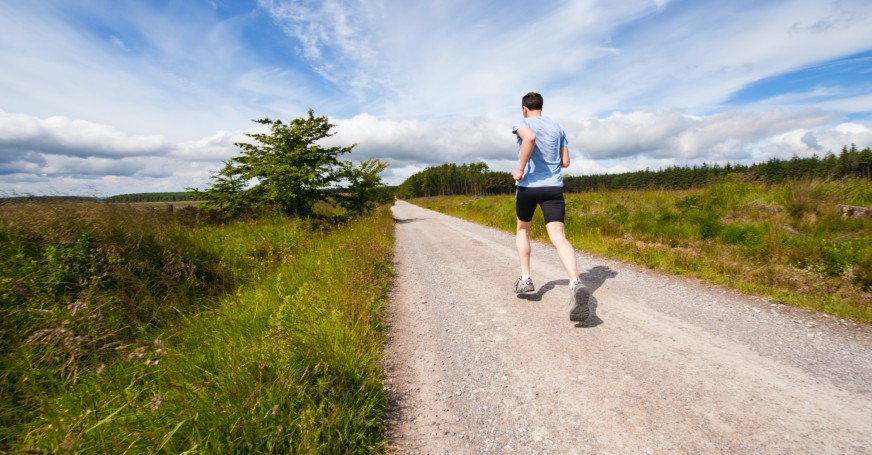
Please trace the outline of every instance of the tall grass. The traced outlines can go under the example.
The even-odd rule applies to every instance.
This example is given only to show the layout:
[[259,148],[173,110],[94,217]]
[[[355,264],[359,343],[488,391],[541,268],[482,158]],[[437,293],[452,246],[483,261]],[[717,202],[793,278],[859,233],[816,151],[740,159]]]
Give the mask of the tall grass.
[[[389,286],[393,226],[388,209],[337,227],[280,218],[243,221],[222,226],[184,227],[159,214],[149,219],[123,208],[81,207],[90,221],[68,221],[68,206],[3,209],[3,245],[16,245],[2,251],[4,339],[0,449],[82,453],[264,453],[378,451],[383,445],[383,413],[385,405],[378,364],[383,339],[379,312]],[[108,270],[125,269],[117,274],[136,289],[118,291],[103,278]],[[69,227],[49,231],[66,235],[40,233],[50,224]],[[143,248],[160,261],[143,259]],[[85,232],[94,240],[79,241]],[[90,346],[87,356],[79,345]],[[8,325],[6,315],[16,316]]]
[[[566,233],[575,247],[600,255],[633,262],[666,272],[697,277],[782,302],[872,323],[872,218],[844,218],[836,208],[838,204],[872,206],[872,184],[867,179],[830,182],[803,180],[774,186],[727,182],[701,189],[677,191],[604,191],[567,195]],[[515,228],[514,199],[510,196],[476,198],[456,197],[415,199],[421,205],[509,231]],[[534,223],[532,236],[547,239],[542,223]]]

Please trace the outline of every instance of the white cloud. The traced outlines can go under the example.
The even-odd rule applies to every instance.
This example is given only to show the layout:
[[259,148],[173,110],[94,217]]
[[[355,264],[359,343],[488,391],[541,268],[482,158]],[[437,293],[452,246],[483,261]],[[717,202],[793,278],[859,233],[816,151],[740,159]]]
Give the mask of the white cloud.
[[819,110],[808,108],[767,112],[751,111],[732,111],[706,116],[692,115],[678,110],[656,111],[639,111],[626,114],[615,114],[603,119],[592,119],[567,128],[571,146],[581,147],[583,155],[595,159],[612,159],[635,156],[676,159],[680,162],[747,160],[759,143],[790,131],[807,129],[835,120],[833,115]]
[[170,145],[160,136],[127,135],[110,126],[79,120],[74,120],[64,117],[51,117],[43,119],[26,115],[9,113],[0,111],[0,161],[9,160],[23,153],[36,152],[51,155],[64,155],[82,157],[96,157],[153,156],[167,154]]
[[[77,191],[87,187],[88,195],[115,182],[118,186],[100,191],[110,194],[141,191],[175,191],[194,186],[203,186],[208,180],[210,171],[220,167],[220,162],[238,153],[233,143],[246,140],[245,133],[220,131],[211,136],[197,140],[172,143],[159,136],[144,136],[127,134],[110,126],[62,117],[42,118],[0,111],[0,194],[56,194],[66,190]],[[82,183],[83,180],[92,181],[93,185]]]
[[123,50],[127,50],[128,49],[124,41],[116,36],[112,35],[111,37],[110,35],[110,42],[114,45]]
[[353,153],[355,159],[382,158],[417,163],[469,162],[501,156],[511,149],[513,142],[510,125],[502,124],[481,119],[466,120],[434,119],[426,121],[412,120],[399,121],[379,118],[365,113],[349,119],[335,120],[337,134],[328,142],[332,144],[358,144]]
[[[10,112],[21,112],[40,117],[64,116],[113,126],[133,134],[160,134],[172,140],[182,140],[200,137],[221,129],[247,128],[251,119],[271,115],[301,115],[307,107],[323,98],[303,73],[286,68],[277,68],[276,62],[263,60],[248,47],[243,31],[248,25],[246,16],[220,21],[210,14],[174,15],[153,5],[139,2],[113,3],[112,8],[102,9],[95,3],[72,6],[64,4],[0,2],[0,28],[5,31],[0,46],[0,109]],[[89,21],[105,21],[108,32],[89,30],[78,23],[78,15],[86,16]]]
[[325,79],[346,89],[349,94],[361,96],[375,85],[386,86],[379,76],[378,69],[381,65],[382,56],[377,52],[376,46],[381,24],[374,21],[380,13],[381,6],[378,2],[358,0],[350,1],[326,0],[259,0],[258,4],[282,25],[285,31],[299,41],[302,55],[309,61],[315,71]]
[[238,142],[247,142],[248,138],[241,132],[219,131],[212,136],[191,141],[187,141],[180,143],[174,149],[171,155],[176,158],[187,161],[204,162],[214,162],[224,161],[234,156],[239,154],[239,149],[234,144]]

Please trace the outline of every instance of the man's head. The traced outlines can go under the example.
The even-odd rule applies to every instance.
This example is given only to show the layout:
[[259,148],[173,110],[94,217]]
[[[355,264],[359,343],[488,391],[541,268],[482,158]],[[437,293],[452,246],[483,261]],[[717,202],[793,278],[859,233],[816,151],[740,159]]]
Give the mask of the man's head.
[[522,101],[522,107],[532,111],[541,111],[543,107],[543,98],[539,93],[535,92],[530,92],[523,96]]

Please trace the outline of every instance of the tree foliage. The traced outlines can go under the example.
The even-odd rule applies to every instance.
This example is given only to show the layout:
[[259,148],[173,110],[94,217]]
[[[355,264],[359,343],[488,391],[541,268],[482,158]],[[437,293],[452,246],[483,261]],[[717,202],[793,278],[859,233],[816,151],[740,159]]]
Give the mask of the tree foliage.
[[371,211],[376,205],[389,202],[393,199],[393,191],[382,183],[379,174],[387,167],[388,163],[377,159],[369,159],[361,162],[358,167],[354,167],[351,162],[343,162],[342,167],[342,175],[347,184],[347,188],[343,191],[337,192],[334,196],[338,204],[351,213],[362,213]]
[[[387,190],[378,174],[385,169],[388,163],[378,160],[368,160],[355,167],[351,162],[340,160],[341,156],[350,152],[357,145],[325,147],[318,142],[334,135],[331,131],[334,126],[323,116],[315,116],[310,108],[307,116],[294,119],[287,123],[267,118],[254,121],[270,127],[269,133],[246,134],[254,141],[234,143],[242,154],[224,162],[224,167],[213,174],[211,187],[198,193],[207,203],[207,207],[228,216],[235,216],[256,208],[273,207],[286,215],[311,216],[318,201],[336,203],[354,213],[361,213],[370,209],[376,204],[387,200]],[[349,184],[347,188],[340,187],[345,183]]]
[[406,198],[461,194],[478,195],[509,194],[514,190],[515,183],[510,173],[491,171],[484,162],[458,165],[451,163],[428,168],[409,177],[397,188],[397,197]]

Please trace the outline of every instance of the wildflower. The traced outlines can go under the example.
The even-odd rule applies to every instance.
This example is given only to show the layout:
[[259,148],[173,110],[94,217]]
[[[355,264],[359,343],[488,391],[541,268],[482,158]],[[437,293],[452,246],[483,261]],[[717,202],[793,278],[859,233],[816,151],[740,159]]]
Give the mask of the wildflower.
[[67,308],[72,316],[75,316],[78,311],[78,310],[83,309],[87,307],[87,303],[79,301],[75,301],[77,302],[70,303]]
[[162,403],[161,393],[157,393],[151,397],[150,402],[150,408],[152,412],[156,411]]

